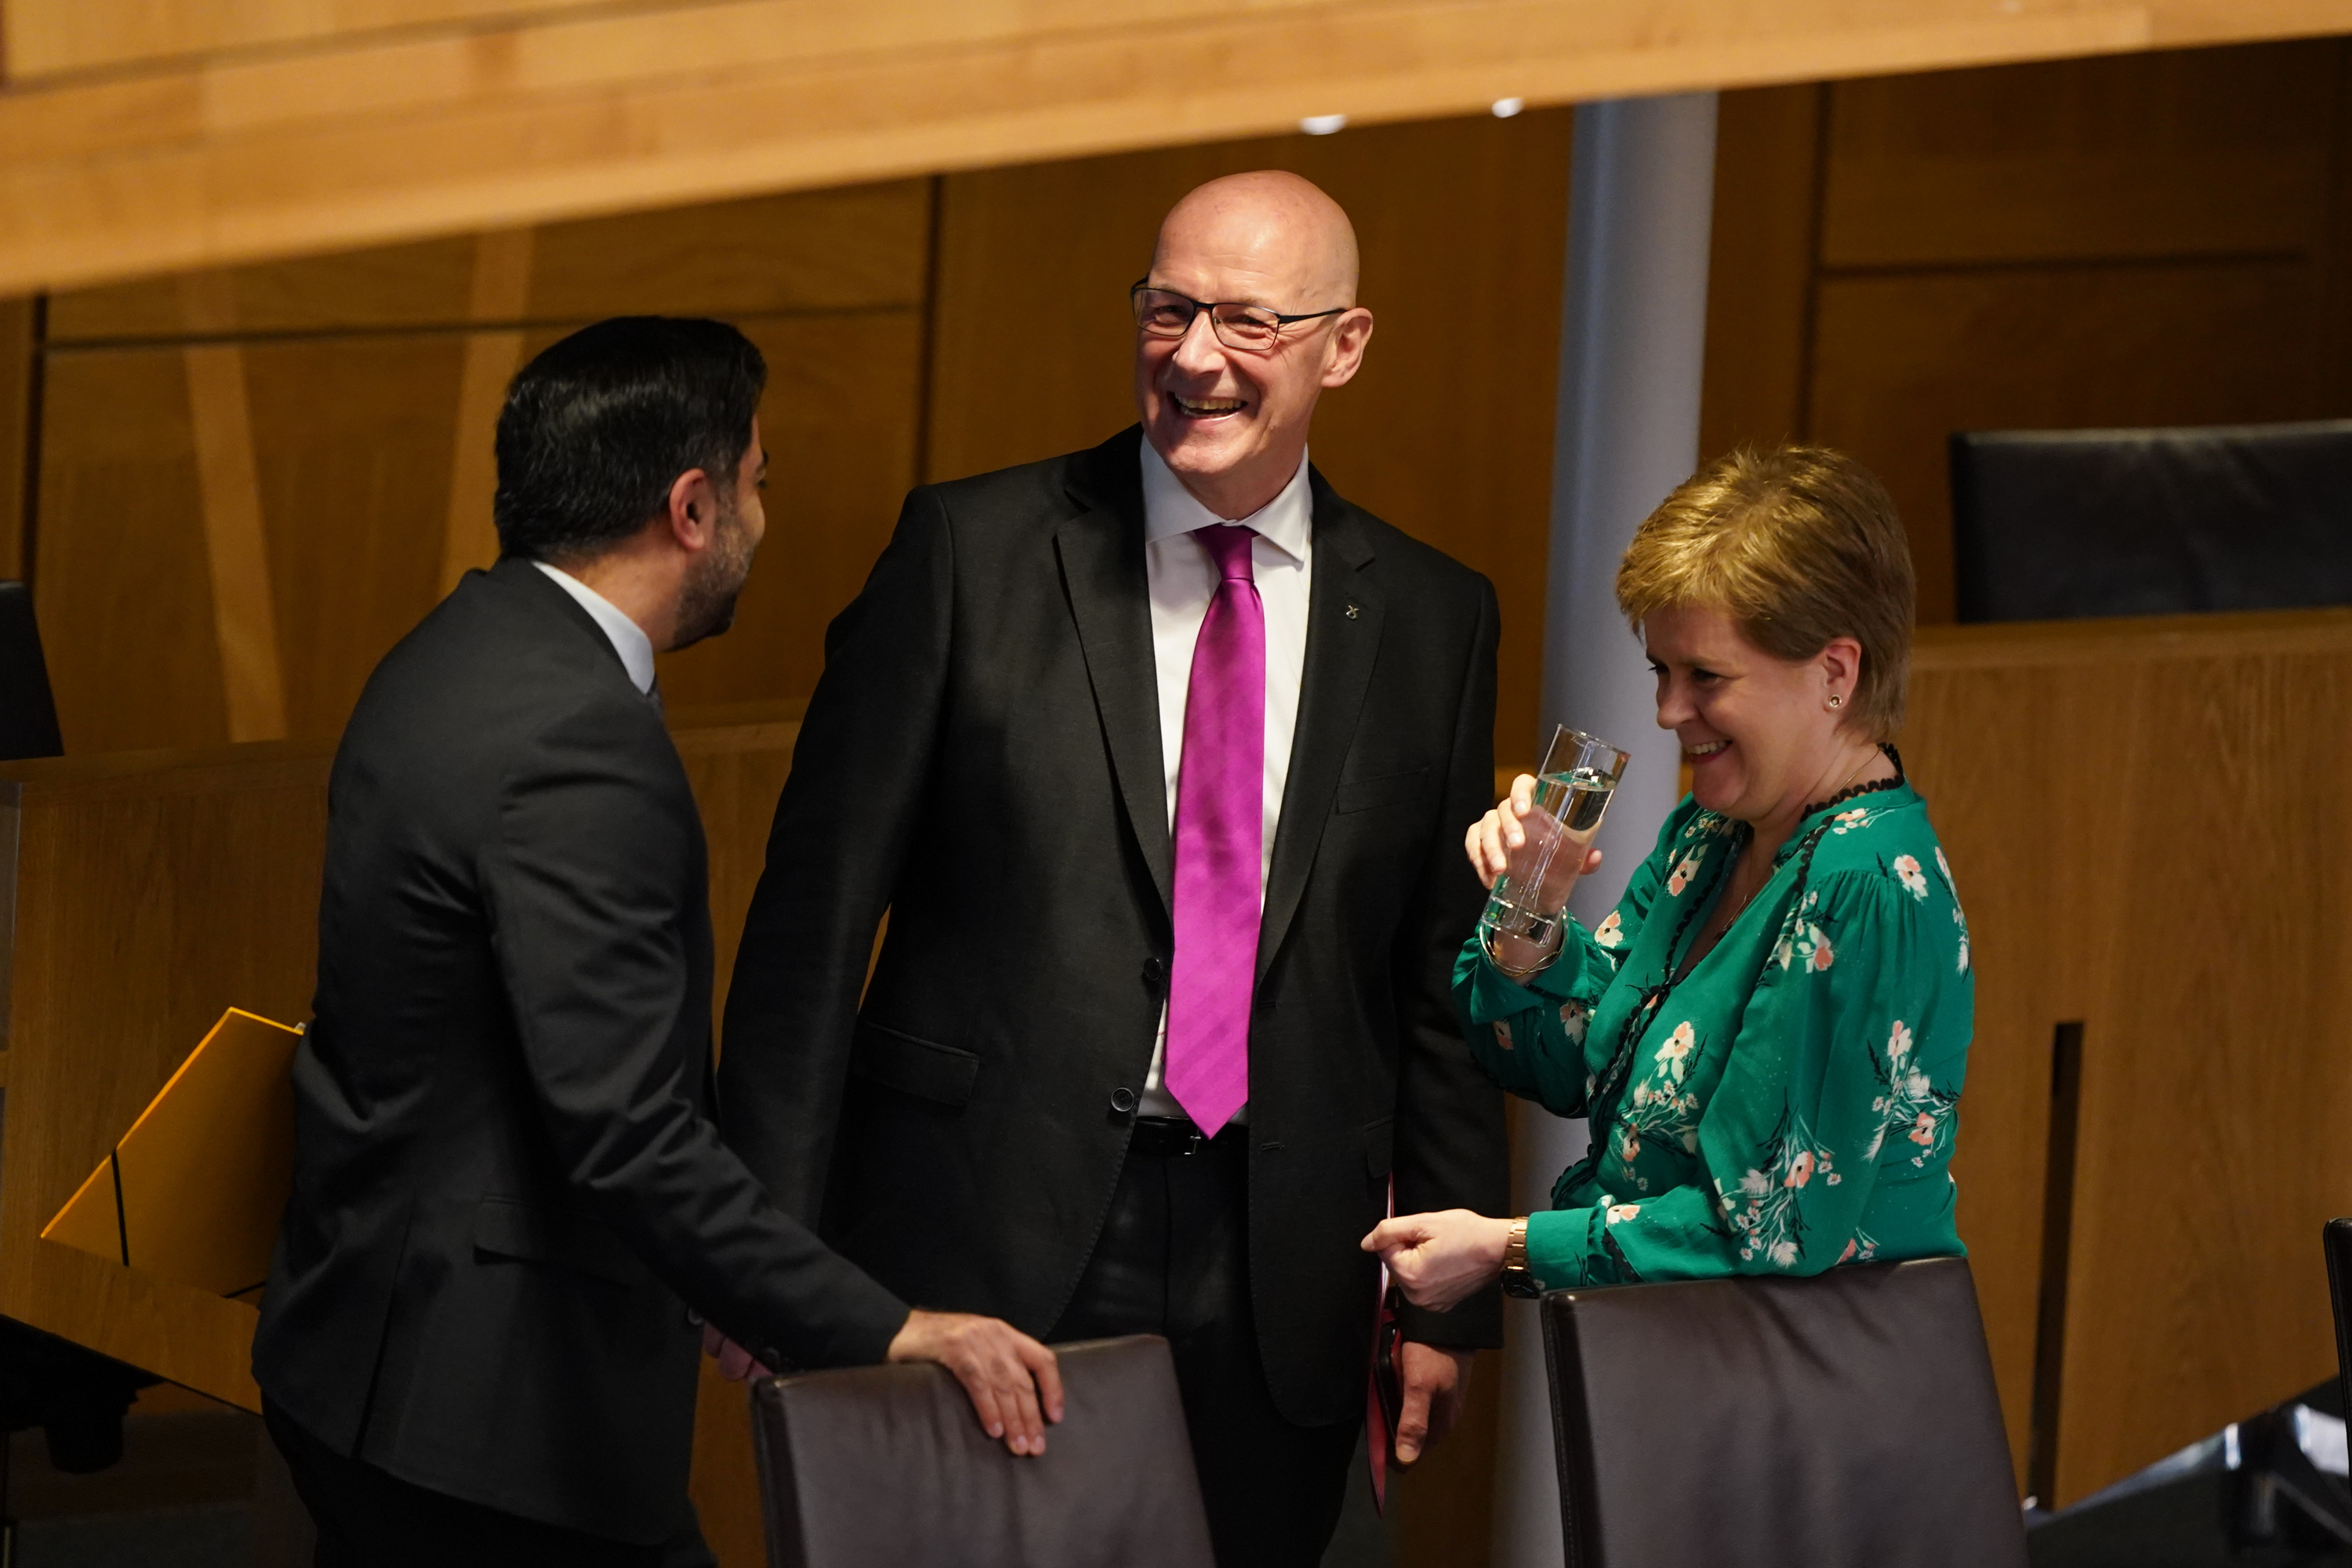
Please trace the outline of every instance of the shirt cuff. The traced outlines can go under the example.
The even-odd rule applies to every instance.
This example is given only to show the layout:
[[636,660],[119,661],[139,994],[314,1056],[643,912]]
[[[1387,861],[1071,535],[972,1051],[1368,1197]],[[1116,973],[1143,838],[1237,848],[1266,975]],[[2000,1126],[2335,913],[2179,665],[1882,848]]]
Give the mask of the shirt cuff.
[[1589,1283],[1586,1268],[1594,1210],[1587,1206],[1562,1210],[1538,1211],[1528,1215],[1526,1243],[1528,1268],[1531,1282],[1539,1292],[1580,1287]]

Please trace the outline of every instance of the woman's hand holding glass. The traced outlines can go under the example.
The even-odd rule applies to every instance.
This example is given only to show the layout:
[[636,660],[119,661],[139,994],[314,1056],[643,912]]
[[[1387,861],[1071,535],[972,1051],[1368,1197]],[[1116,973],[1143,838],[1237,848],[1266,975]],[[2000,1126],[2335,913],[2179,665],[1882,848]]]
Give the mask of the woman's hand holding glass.
[[[1498,879],[1540,863],[1551,843],[1564,833],[1557,818],[1535,805],[1536,777],[1522,773],[1514,780],[1508,796],[1468,828],[1465,849],[1483,885],[1492,890]],[[1578,879],[1599,868],[1603,852],[1589,847],[1579,856],[1570,841],[1545,868],[1535,902],[1546,913],[1564,910]],[[1507,969],[1523,972],[1542,966],[1558,952],[1562,935],[1556,926],[1541,942],[1497,932],[1490,952]]]

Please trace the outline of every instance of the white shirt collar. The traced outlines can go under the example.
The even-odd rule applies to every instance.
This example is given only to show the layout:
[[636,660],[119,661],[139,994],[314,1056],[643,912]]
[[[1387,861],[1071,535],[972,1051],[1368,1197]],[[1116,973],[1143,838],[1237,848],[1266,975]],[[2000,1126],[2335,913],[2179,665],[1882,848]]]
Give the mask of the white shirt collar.
[[1297,471],[1281,491],[1265,506],[1248,517],[1234,521],[1218,517],[1188,490],[1146,437],[1140,437],[1142,485],[1147,539],[1153,542],[1219,523],[1234,522],[1253,530],[1297,561],[1305,561],[1310,534],[1312,502],[1307,455],[1303,453]]
[[648,636],[625,612],[571,575],[545,563],[533,560],[531,563],[571,595],[593,618],[612,644],[634,686],[642,693],[650,693],[655,680],[655,658]]

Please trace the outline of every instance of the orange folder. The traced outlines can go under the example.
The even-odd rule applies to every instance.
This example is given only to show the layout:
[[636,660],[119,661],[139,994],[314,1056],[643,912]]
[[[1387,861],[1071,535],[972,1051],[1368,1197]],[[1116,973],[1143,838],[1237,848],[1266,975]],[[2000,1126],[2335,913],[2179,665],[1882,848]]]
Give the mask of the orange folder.
[[250,1296],[263,1285],[290,1184],[293,1136],[291,1061],[302,1031],[232,1007],[221,1018],[81,1186],[43,1229],[41,1237],[160,1277],[227,1297]]

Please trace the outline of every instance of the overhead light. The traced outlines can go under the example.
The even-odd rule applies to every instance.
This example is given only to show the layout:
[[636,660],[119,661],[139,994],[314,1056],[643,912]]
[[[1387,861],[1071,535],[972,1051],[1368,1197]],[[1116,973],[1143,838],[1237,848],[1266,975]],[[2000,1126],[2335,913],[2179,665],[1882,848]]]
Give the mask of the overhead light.
[[1517,97],[1507,97],[1495,100],[1491,107],[1493,115],[1500,120],[1517,116],[1525,107],[1523,99]]
[[1327,135],[1334,133],[1344,128],[1348,121],[1346,114],[1328,114],[1305,117],[1299,122],[1300,130],[1309,135]]

